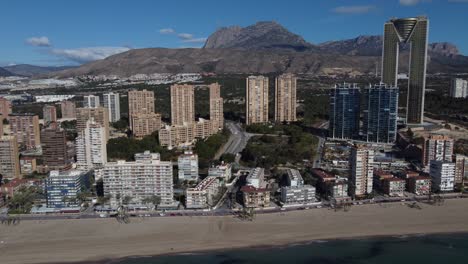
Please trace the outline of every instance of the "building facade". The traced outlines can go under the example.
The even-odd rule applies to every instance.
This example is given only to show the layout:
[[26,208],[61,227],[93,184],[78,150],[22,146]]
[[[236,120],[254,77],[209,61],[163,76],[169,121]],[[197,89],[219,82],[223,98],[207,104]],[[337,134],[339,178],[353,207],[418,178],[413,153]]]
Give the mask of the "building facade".
[[261,123],[268,123],[268,112],[269,98],[268,94],[269,88],[269,84],[268,77],[262,76],[249,76],[246,80],[246,125]]
[[61,101],[60,106],[61,106],[61,110],[62,118],[65,119],[76,119],[76,106],[74,102],[70,101]]
[[154,104],[155,97],[153,91],[148,91],[145,89],[140,91],[138,90],[132,90],[128,92],[128,102],[129,110],[128,114],[129,114],[130,127],[132,127],[131,121],[133,116],[137,114],[149,114],[155,112],[155,102]]
[[167,149],[171,149],[175,147],[186,147],[192,145],[196,139],[203,139],[212,135],[213,134],[213,130],[211,125],[211,121],[200,118],[196,123],[181,125],[166,126],[159,131],[159,139],[161,146],[169,147]]
[[456,154],[454,159],[455,165],[455,184],[462,184],[466,182],[468,178],[468,157],[463,155],[457,154]]
[[47,123],[57,122],[57,114],[56,107],[53,105],[47,105],[43,107],[43,118],[45,126]]
[[423,165],[425,166],[429,165],[432,160],[436,160],[447,161],[451,162],[453,153],[454,144],[454,140],[448,136],[440,135],[431,135],[425,139],[422,150],[422,156],[421,160]]
[[11,135],[15,135],[17,137],[18,143],[22,148],[29,149],[34,149],[40,147],[41,144],[40,137],[39,119],[37,115],[29,113],[23,114],[10,114],[9,118]]
[[427,52],[429,24],[429,20],[425,17],[412,18],[392,19],[384,24],[384,30],[382,67],[382,82],[389,85],[397,86],[399,47],[399,43],[409,43],[411,46],[411,50],[409,62],[409,75],[407,101],[407,115],[406,117],[407,123],[415,123],[419,124],[423,122],[424,106],[424,98],[426,82]]
[[258,168],[251,169],[246,179],[247,181],[247,185],[259,189],[259,188],[263,188],[265,184],[264,178],[265,176],[264,168],[256,167]]
[[76,128],[78,134],[83,131],[86,127],[87,126],[87,122],[92,119],[97,123],[101,125],[105,130],[106,140],[109,139],[109,115],[107,109],[108,108],[101,107],[98,107],[94,108],[77,108],[76,119],[77,117]]
[[330,91],[329,121],[329,137],[336,139],[350,139],[357,138],[359,134],[360,99],[361,94],[359,88],[356,84],[343,83],[335,85]]
[[109,121],[112,122],[116,122],[120,120],[120,97],[119,93],[115,93],[111,92],[109,93],[105,93],[103,96],[103,103],[104,107],[108,109],[109,117]]
[[178,156],[178,177],[179,181],[186,181],[184,180],[193,181],[198,181],[199,177],[198,156],[199,155],[195,154],[191,151],[185,151],[184,154]]
[[4,178],[10,180],[15,178],[19,178],[21,177],[19,157],[18,143],[17,142],[16,136],[0,136],[0,174],[2,174]]
[[431,184],[432,182],[430,177],[420,176],[414,176],[416,177],[411,177],[407,179],[407,183],[408,191],[417,195],[429,195],[431,192]]
[[144,198],[155,196],[159,196],[161,200],[160,207],[171,206],[174,204],[173,195],[173,176],[172,163],[169,161],[161,161],[159,153],[151,153],[147,151],[141,155],[135,155],[135,161],[131,162],[124,161],[110,162],[105,165],[102,171],[102,175],[104,186],[104,194],[111,197],[110,203],[113,207],[118,206],[123,198],[127,196],[131,198],[130,204],[142,204]]
[[72,157],[69,157],[69,150],[67,145],[66,132],[64,129],[52,127],[44,129],[41,132],[42,157],[43,165],[47,166],[49,170],[66,170],[71,168],[71,163]]
[[450,94],[449,92],[450,97],[455,98],[466,98],[468,95],[468,81],[460,78],[455,78],[451,80]]
[[288,74],[283,74],[277,77],[275,81],[275,122],[294,122],[297,120],[296,115],[296,97],[297,83],[297,79],[292,73],[286,73]]
[[83,107],[88,108],[95,108],[100,107],[100,100],[99,96],[91,95],[87,95],[83,97]]
[[194,91],[195,89],[193,85],[189,85],[185,84],[181,85],[179,84],[175,84],[170,86],[171,98],[171,125],[178,125],[191,124],[195,122],[195,100]]
[[131,119],[133,136],[137,138],[142,138],[145,136],[150,135],[154,132],[160,130],[162,126],[161,115],[156,113],[140,114],[141,113],[133,115],[132,114]]
[[100,124],[96,122],[92,118],[86,122],[86,128],[82,131],[78,133],[78,138],[77,136],[75,146],[76,150],[77,168],[85,170],[89,170],[95,168],[100,168],[104,166],[107,162],[107,145],[106,132],[104,127]]
[[263,188],[256,188],[252,186],[243,186],[240,190],[242,193],[244,207],[248,208],[269,207],[270,203],[270,190]]
[[7,119],[12,112],[12,106],[10,101],[3,97],[0,97],[0,115],[4,116],[2,117]]
[[434,191],[438,192],[438,191],[442,192],[453,191],[455,184],[455,163],[439,160],[433,160],[430,164],[430,175],[432,179],[432,187]]
[[210,110],[210,121],[212,126],[213,132],[214,133],[218,132],[224,128],[224,123],[223,102],[223,98],[221,97],[220,90],[220,86],[218,83],[214,83],[209,85]]
[[406,182],[405,180],[400,178],[392,177],[393,178],[384,179],[383,182],[383,192],[388,195],[391,196],[403,196],[406,189]]
[[351,151],[350,163],[351,173],[351,180],[353,187],[351,195],[360,196],[372,193],[373,189],[373,175],[374,167],[373,169],[374,157],[374,150],[365,147],[359,146],[354,146]]
[[392,86],[388,86],[385,84],[381,83],[364,89],[363,130],[364,137],[367,142],[388,143],[392,143],[396,141],[398,112],[398,97],[399,91],[398,87]]
[[68,171],[51,171],[45,181],[46,191],[46,199],[48,208],[75,208],[80,207],[80,202],[76,199],[78,194],[80,193],[83,187],[87,187],[87,184],[89,175],[88,171],[70,170]]
[[215,200],[216,196],[220,193],[221,184],[218,178],[209,176],[202,180],[196,187],[192,188],[187,188],[185,192],[186,198],[186,209],[200,209],[213,207],[217,201]]
[[222,162],[223,163],[214,167],[210,167],[208,171],[208,176],[212,177],[216,177],[220,179],[225,183],[227,183],[230,179],[232,176],[232,166],[230,163],[226,163]]

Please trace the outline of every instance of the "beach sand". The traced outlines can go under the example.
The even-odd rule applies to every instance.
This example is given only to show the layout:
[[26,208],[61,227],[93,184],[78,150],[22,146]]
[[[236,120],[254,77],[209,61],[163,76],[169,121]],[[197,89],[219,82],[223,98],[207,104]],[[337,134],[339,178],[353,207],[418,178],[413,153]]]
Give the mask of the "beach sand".
[[369,205],[353,206],[349,212],[340,211],[336,212],[330,209],[315,209],[282,213],[257,215],[253,222],[243,221],[231,216],[221,217],[171,217],[149,218],[132,218],[130,224],[120,224],[114,219],[91,219],[35,221],[22,221],[18,226],[8,226],[0,225],[0,264],[17,263],[57,263],[119,258],[129,256],[138,256],[230,248],[279,245],[325,239],[430,233],[468,232],[468,199],[457,199],[447,200],[443,206],[422,205],[422,211],[400,203],[380,205]]

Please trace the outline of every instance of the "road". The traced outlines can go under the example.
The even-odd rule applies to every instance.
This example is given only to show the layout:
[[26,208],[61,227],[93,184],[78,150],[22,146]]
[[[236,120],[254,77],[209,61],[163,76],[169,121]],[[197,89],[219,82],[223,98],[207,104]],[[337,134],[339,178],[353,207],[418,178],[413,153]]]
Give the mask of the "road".
[[231,121],[226,121],[226,127],[230,130],[231,134],[228,140],[221,150],[216,154],[215,159],[219,159],[219,157],[223,154],[227,153],[236,155],[236,154],[240,153],[244,149],[247,144],[248,140],[253,136],[253,134],[245,132],[242,128],[240,123],[236,123]]
[[[317,135],[316,136],[318,137],[319,141],[317,145],[316,154],[312,164],[314,168],[320,168],[321,164],[321,161],[323,157],[323,149],[325,141],[325,139],[323,136]],[[321,129],[328,128],[329,123],[328,122],[324,122],[317,128]]]

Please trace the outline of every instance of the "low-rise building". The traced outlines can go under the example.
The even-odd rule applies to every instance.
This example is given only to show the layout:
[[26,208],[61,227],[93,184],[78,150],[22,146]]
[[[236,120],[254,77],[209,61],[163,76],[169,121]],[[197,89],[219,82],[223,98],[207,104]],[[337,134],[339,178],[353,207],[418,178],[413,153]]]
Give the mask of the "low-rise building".
[[288,183],[288,186],[292,186],[292,187],[296,186],[300,186],[304,185],[304,181],[298,170],[288,168],[287,171],[287,175],[288,175],[287,179]]
[[209,176],[200,182],[196,187],[192,188],[186,188],[186,209],[199,209],[206,208],[214,206],[215,201],[214,199],[219,193],[221,187],[220,182],[218,178]]
[[184,154],[180,155],[178,158],[178,177],[179,181],[186,181],[184,180],[193,181],[198,181],[199,176],[198,159],[198,155],[193,153],[192,151],[185,151]]
[[455,163],[448,162],[440,160],[432,160],[430,163],[430,175],[432,179],[432,187],[435,191],[439,191],[443,192],[448,191],[454,191],[455,173]]
[[330,191],[329,190],[330,196],[330,198],[337,200],[341,199],[345,199],[349,198],[348,193],[349,192],[348,187],[348,180],[345,178],[340,177],[336,177],[336,180],[329,185]]
[[203,139],[210,136],[214,134],[210,120],[206,120],[201,118],[197,122],[193,123],[186,123],[182,125],[178,125],[166,126],[160,129],[159,134],[159,139],[161,146],[165,146],[169,149],[176,147],[183,147],[192,145],[196,139]]
[[454,159],[455,165],[455,184],[461,184],[466,182],[468,177],[468,157],[463,155],[457,154],[456,154]]
[[67,171],[50,171],[48,176],[45,182],[46,190],[47,208],[75,208],[80,206],[80,202],[78,201],[77,196],[82,190],[89,187],[89,182],[90,172],[86,171],[74,170]]
[[27,156],[21,156],[20,159],[20,166],[21,174],[24,175],[30,174],[37,170],[37,164],[36,159],[35,157]]
[[387,178],[383,179],[382,184],[382,189],[385,194],[392,196],[403,196],[404,192],[406,188],[406,181],[403,179],[402,179],[394,177],[390,178]]
[[408,191],[417,195],[429,195],[431,191],[431,179],[430,177],[420,176],[414,176],[416,177],[411,177],[407,179],[407,187]]
[[41,180],[37,179],[13,179],[13,180],[7,183],[0,186],[0,200],[2,196],[4,196],[9,199],[13,197],[17,191],[18,192],[22,187],[26,187],[35,186],[42,187]]
[[264,207],[268,207],[270,203],[270,190],[269,190],[265,188],[256,188],[252,186],[242,186],[241,189],[244,207],[251,208]]
[[289,186],[281,187],[281,200],[284,204],[288,205],[289,204],[307,204],[312,203],[316,201],[316,188],[310,185],[303,185],[299,186],[295,185],[297,186]]
[[225,183],[229,181],[229,180],[232,176],[232,165],[229,163],[224,163],[223,161],[223,163],[214,167],[209,168],[208,172],[208,176],[220,178]]
[[246,179],[247,181],[247,185],[256,188],[260,188],[264,187],[264,169],[259,167],[258,167],[251,170],[250,171]]
[[393,178],[394,177],[393,174],[387,171],[382,170],[378,169],[375,169],[373,175],[373,181],[374,189],[376,189],[382,191],[383,191],[383,186],[384,180]]

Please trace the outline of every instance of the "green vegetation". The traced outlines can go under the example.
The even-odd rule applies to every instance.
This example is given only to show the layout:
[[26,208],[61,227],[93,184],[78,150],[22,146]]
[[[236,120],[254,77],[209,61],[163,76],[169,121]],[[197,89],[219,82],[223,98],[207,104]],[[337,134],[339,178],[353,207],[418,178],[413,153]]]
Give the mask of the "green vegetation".
[[126,132],[127,129],[129,125],[129,122],[127,117],[122,117],[121,119],[115,122],[111,123],[112,127],[113,127],[118,130],[122,132]]
[[34,201],[42,196],[42,192],[38,187],[34,186],[28,187],[22,187],[16,192],[12,198],[7,201],[8,208],[10,214],[25,214],[29,213],[34,203]]
[[154,206],[154,209],[157,209],[158,206],[161,202],[161,198],[159,196],[153,195],[152,196],[145,198],[144,198],[142,202],[145,204],[152,205]]
[[221,146],[226,143],[230,135],[229,130],[225,129],[220,133],[215,134],[209,137],[204,140],[198,140],[195,145],[194,152],[198,154],[199,160],[199,166],[201,169],[208,168],[211,161],[214,157]]

